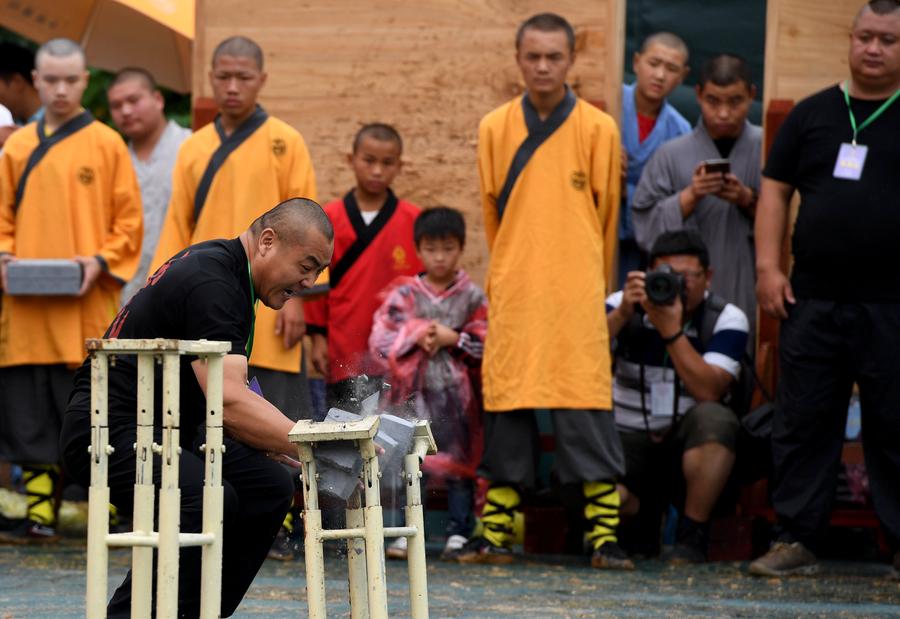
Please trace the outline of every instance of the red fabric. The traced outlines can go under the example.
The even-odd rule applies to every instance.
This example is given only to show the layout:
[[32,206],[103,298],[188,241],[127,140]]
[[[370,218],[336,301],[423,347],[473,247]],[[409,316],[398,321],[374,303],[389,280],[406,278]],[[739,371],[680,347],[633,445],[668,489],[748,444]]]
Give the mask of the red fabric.
[[[327,328],[328,346],[328,371],[327,382],[332,383],[363,374],[379,375],[379,367],[373,364],[368,353],[368,341],[373,315],[380,305],[379,293],[399,276],[415,275],[423,270],[416,253],[413,235],[414,222],[420,211],[419,207],[400,199],[396,210],[387,223],[343,277],[336,287],[320,298],[305,302],[305,320],[309,326]],[[335,234],[332,266],[336,265],[356,239],[356,233],[347,215],[343,199],[327,203],[324,208],[334,227]]]
[[650,134],[655,126],[657,120],[656,117],[650,117],[637,113],[638,126],[639,132],[639,141],[643,143]]

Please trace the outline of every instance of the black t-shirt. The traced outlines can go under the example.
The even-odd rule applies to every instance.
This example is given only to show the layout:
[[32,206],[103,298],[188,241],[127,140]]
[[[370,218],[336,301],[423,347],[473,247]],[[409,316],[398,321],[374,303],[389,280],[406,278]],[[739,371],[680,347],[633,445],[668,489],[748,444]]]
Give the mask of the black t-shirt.
[[[246,354],[245,348],[252,324],[252,310],[247,257],[240,240],[234,239],[209,241],[192,246],[162,266],[120,311],[104,336],[122,339],[143,338],[203,339],[231,342],[231,354]],[[137,383],[136,356],[120,356],[109,372],[109,421],[111,429],[136,426],[136,393]],[[205,399],[190,364],[196,357],[182,356],[180,372],[180,393],[181,443],[189,445],[205,418]],[[69,413],[90,410],[90,361],[89,357],[76,372],[74,390],[70,400]],[[161,426],[161,368],[157,364],[155,380],[155,426]]]
[[[841,144],[852,142],[852,130],[843,91],[836,85],[804,100],[792,110],[774,141],[763,175],[794,186],[800,193],[801,203],[792,241],[795,261],[791,282],[798,297],[843,301],[876,302],[900,302],[900,147],[900,100],[858,134],[857,143],[868,148],[861,179],[857,181],[834,178],[833,174]],[[884,102],[851,98],[851,106],[859,127]]]

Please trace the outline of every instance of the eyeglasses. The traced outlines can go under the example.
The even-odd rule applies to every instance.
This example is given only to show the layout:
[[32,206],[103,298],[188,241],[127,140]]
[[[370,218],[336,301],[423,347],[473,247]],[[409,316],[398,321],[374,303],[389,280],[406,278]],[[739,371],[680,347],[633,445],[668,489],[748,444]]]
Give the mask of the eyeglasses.
[[685,278],[685,279],[698,280],[706,276],[706,271],[701,269],[702,270],[684,271],[674,271],[678,274]]

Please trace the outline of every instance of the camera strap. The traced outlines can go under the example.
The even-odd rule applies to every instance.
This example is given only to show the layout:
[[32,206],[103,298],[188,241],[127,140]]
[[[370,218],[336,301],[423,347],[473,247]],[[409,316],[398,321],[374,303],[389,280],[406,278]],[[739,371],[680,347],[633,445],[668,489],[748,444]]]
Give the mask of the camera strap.
[[[646,375],[646,367],[642,355],[639,364],[639,388],[640,394],[641,410],[646,431],[650,434],[649,417],[646,404],[646,394],[647,390]],[[671,367],[673,374],[673,389],[674,393],[673,398],[672,423],[666,433],[667,434],[676,426],[681,416],[679,412],[679,408],[681,391],[681,382],[674,367],[674,362]],[[664,354],[661,368],[663,375],[663,383],[665,379],[666,364],[670,357],[667,351]],[[690,327],[690,320],[685,326],[685,328]]]

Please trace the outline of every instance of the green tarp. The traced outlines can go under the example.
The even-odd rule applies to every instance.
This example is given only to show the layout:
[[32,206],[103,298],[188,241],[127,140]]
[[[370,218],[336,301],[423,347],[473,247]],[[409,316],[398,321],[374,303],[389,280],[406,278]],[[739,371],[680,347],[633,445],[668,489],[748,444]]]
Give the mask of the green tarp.
[[708,58],[724,52],[736,54],[748,61],[752,77],[757,87],[757,97],[750,114],[750,121],[760,125],[765,41],[766,0],[627,0],[625,67],[625,82],[633,82],[632,58],[641,43],[648,35],[661,31],[673,32],[685,40],[691,52],[691,71],[684,83],[670,96],[670,100],[693,125],[699,116],[694,89],[700,68]]

